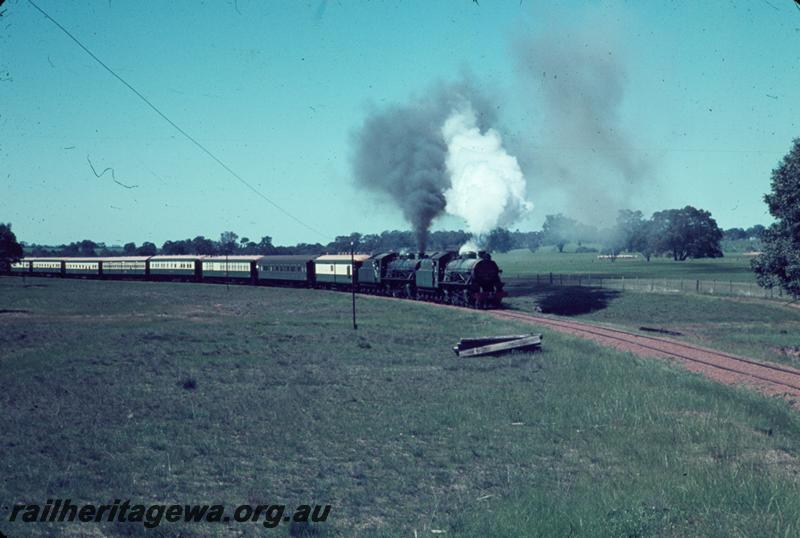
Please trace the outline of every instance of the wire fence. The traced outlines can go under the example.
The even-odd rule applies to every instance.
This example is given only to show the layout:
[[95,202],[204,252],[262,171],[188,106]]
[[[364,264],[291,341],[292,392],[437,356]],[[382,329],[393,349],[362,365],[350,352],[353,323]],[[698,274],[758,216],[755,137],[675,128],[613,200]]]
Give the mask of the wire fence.
[[740,282],[729,280],[679,279],[632,277],[601,275],[545,273],[543,274],[512,274],[505,277],[510,285],[521,284],[541,286],[568,287],[593,287],[625,291],[625,290],[652,293],[691,293],[695,294],[792,299],[784,294],[782,289],[778,288],[766,289],[753,282]]

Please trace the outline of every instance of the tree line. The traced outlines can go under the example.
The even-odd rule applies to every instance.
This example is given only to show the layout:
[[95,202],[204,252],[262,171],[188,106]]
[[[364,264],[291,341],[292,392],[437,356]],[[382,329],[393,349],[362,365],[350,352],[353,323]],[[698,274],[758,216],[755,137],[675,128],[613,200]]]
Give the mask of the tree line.
[[[567,244],[578,244],[576,251],[593,252],[600,251],[614,256],[624,251],[641,253],[648,261],[652,256],[669,255],[678,262],[689,258],[721,256],[720,239],[759,238],[765,227],[757,225],[747,229],[737,228],[721,231],[709,212],[688,207],[657,212],[650,219],[645,219],[641,211],[620,210],[615,224],[610,230],[583,223],[562,214],[547,215],[542,230],[525,232],[497,228],[484,238],[485,249],[490,252],[506,252],[513,249],[527,249],[534,251],[541,247],[551,246],[562,252]],[[130,242],[121,246],[111,246],[87,239],[58,246],[26,245],[25,252],[31,256],[93,257],[97,256],[210,255],[262,255],[293,254],[314,255],[349,252],[351,247],[357,252],[373,253],[392,250],[414,252],[417,240],[411,231],[390,230],[377,234],[354,233],[338,236],[330,243],[300,243],[288,246],[274,245],[271,236],[263,236],[257,241],[230,231],[222,232],[217,240],[203,236],[165,241],[160,247],[151,242],[136,243]],[[429,251],[457,249],[471,238],[470,234],[462,230],[452,231],[431,231],[428,243]]]
[[[649,218],[645,218],[643,212],[636,210],[619,210],[614,226],[603,229],[577,221],[562,214],[547,215],[540,236],[540,245],[553,246],[561,253],[568,243],[578,244],[577,251],[600,251],[614,258],[622,252],[639,253],[648,261],[654,256],[667,256],[678,262],[691,258],[722,257],[721,240],[735,241],[744,239],[758,241],[766,228],[760,224],[746,229],[742,228],[721,229],[708,211],[688,206],[678,209],[669,209],[656,212]],[[583,246],[587,244],[595,244],[598,248]]]

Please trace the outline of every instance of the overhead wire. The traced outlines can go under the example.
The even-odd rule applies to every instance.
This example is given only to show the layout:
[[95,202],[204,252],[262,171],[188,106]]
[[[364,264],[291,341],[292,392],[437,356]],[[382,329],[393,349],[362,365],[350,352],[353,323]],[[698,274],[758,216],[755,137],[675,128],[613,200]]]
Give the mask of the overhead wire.
[[81,48],[88,55],[133,93],[151,109],[194,145],[255,194],[295,222],[323,238],[330,239],[329,235],[322,232],[293,214],[268,197],[240,175],[210,150],[171,119],[143,94],[105,63],[65,27],[56,20],[32,0],[27,0],[30,4]]

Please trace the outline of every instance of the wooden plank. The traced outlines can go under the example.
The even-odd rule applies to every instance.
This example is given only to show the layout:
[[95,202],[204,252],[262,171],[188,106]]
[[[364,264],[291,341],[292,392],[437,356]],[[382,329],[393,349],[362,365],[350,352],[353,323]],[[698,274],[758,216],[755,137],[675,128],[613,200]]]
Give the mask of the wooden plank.
[[537,346],[541,344],[541,335],[536,335],[525,338],[504,342],[463,350],[458,353],[459,357],[469,357],[478,356],[514,350],[520,350],[529,347]]
[[523,334],[521,335],[493,336],[470,338],[462,338],[459,343],[463,347],[473,344],[479,344],[486,343],[484,344],[496,343],[529,337],[532,334]]
[[541,335],[534,335],[523,338],[489,345],[458,351],[458,357],[471,357],[513,350],[537,346],[541,344],[542,339]]
[[524,334],[520,335],[490,336],[485,337],[467,338],[462,338],[457,345],[452,348],[456,354],[463,350],[508,341],[529,337],[532,334]]

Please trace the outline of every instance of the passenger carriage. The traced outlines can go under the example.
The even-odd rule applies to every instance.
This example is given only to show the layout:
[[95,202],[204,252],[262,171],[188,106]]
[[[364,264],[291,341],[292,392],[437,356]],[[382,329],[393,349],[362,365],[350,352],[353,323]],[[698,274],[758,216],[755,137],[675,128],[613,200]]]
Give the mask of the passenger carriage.
[[201,261],[201,265],[202,279],[212,281],[246,281],[254,283],[257,281],[257,277],[256,262],[263,257],[260,255],[231,255],[229,256],[204,256]]
[[336,255],[323,255],[314,259],[314,268],[317,287],[328,287],[335,288],[350,287],[354,280],[358,284],[358,279],[353,277],[353,273],[357,271],[370,256],[365,254],[356,254],[352,257],[348,254],[338,254]]
[[205,257],[201,255],[158,255],[148,258],[147,263],[148,278],[152,280],[185,280],[200,281],[202,278],[202,273],[201,260]]
[[280,285],[302,287],[313,287],[316,281],[315,272],[314,255],[272,255],[261,257],[256,263],[256,267],[258,283],[268,285]]
[[147,275],[147,266],[148,256],[132,256],[128,257],[103,257],[97,258],[101,265],[101,270],[103,278],[145,278]]

